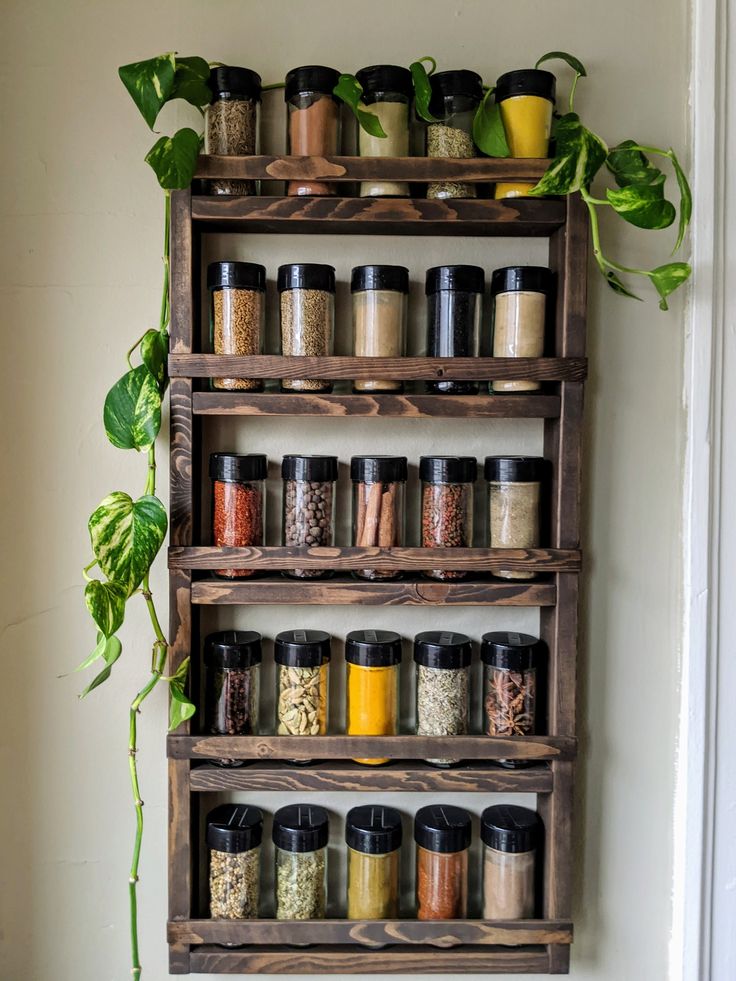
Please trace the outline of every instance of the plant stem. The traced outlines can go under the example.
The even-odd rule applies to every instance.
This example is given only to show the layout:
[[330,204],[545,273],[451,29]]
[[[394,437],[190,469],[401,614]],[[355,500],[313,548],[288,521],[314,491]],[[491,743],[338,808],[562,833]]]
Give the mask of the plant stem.
[[146,484],[144,492],[147,495],[152,495],[155,493],[156,475],[155,444],[152,444],[148,450],[148,471]]
[[650,273],[646,270],[624,266],[606,257],[603,253],[601,248],[599,223],[597,209],[599,202],[588,193],[585,188],[581,188],[581,195],[587,206],[590,216],[591,236],[593,247],[593,254],[601,272],[605,276],[607,267],[621,272],[650,277]]
[[131,369],[133,368],[131,361],[131,356],[136,349],[141,343],[147,331],[142,334],[135,343],[126,353],[126,360],[128,364]]
[[569,97],[569,112],[572,113],[573,112],[574,100],[577,84],[580,77],[580,74],[576,72],[575,77],[572,84]]
[[286,86],[284,82],[278,82],[276,83],[272,83],[262,86],[261,91],[266,91],[282,89]]

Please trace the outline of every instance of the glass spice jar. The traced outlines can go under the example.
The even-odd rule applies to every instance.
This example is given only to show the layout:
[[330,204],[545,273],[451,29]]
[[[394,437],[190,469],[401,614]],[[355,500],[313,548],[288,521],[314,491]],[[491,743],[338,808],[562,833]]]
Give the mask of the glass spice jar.
[[[516,358],[538,358],[544,355],[546,311],[552,287],[552,274],[550,268],[533,266],[515,266],[495,270],[492,275],[491,294],[493,307],[492,322],[493,341],[492,348],[493,357]],[[497,380],[491,383],[491,391],[495,393],[505,393],[537,391],[542,386],[538,380]]]
[[[267,457],[260,454],[241,455],[229,453],[214,453],[210,455],[209,472],[212,482],[212,537],[214,546],[245,548],[263,546],[265,531],[265,503],[264,482],[267,476]],[[226,578],[246,578],[254,575],[254,569],[217,569],[215,575]]]
[[326,880],[327,848],[329,836],[329,820],[326,810],[319,806],[307,804],[293,804],[281,808],[273,815],[272,838],[275,848],[275,872],[276,918],[280,920],[299,920],[324,918],[326,909]]
[[[497,80],[494,97],[499,108],[510,151],[510,156],[514,158],[547,158],[555,99],[556,78],[552,73],[538,69],[524,69],[507,72]],[[496,184],[495,199],[527,196],[534,183],[501,182]]]
[[[402,266],[384,265],[364,265],[352,269],[351,284],[353,321],[354,355],[360,357],[404,357],[406,350],[409,280],[408,268]],[[377,379],[356,379],[353,384],[354,392],[401,393],[404,384],[399,380]]]
[[[279,633],[275,639],[274,658],[277,668],[276,691],[277,735],[298,736],[320,736],[327,734],[329,681],[329,665],[331,654],[331,639],[329,634],[319,630],[291,630]],[[306,763],[312,760],[300,760],[295,762]]]
[[[420,458],[420,477],[422,484],[421,545],[424,548],[473,547],[473,490],[477,475],[477,461],[472,457],[449,457],[434,456]],[[461,570],[449,570],[436,569],[423,571],[425,576],[444,581],[460,580],[466,577],[467,573]]]
[[[416,666],[416,735],[449,737],[468,734],[470,707],[470,683],[471,641],[465,634],[451,632],[429,631],[415,635],[413,656]],[[459,763],[459,758],[432,758],[425,761],[435,766],[446,767]],[[447,749],[452,744],[448,740]]]
[[[351,458],[351,478],[353,486],[353,545],[363,547],[378,547],[385,548],[402,546],[404,542],[405,519],[404,490],[407,477],[407,459],[403,457],[379,456],[361,456]],[[357,577],[373,580],[399,578],[400,571],[369,569],[356,570]]]
[[416,866],[416,884],[417,920],[463,919],[467,917],[468,885],[468,851],[471,839],[471,816],[465,809],[450,805],[429,805],[419,809],[415,815],[414,828],[414,839],[417,845]]
[[[475,113],[483,97],[482,80],[477,73],[467,70],[436,72],[429,77],[432,93],[429,104],[430,114],[440,121],[426,125],[426,156],[432,158],[474,158],[477,154],[472,136]],[[427,198],[434,199],[465,198],[475,198],[477,194],[475,184],[448,180],[430,183],[427,188]]]
[[[545,463],[544,458],[515,456],[517,457],[486,457],[485,462],[485,477],[488,483],[489,546],[493,548],[522,549],[536,548],[540,546],[540,524],[541,484]],[[522,570],[498,570],[493,573],[500,578],[525,580],[536,578],[537,572]]]
[[[346,734],[351,735],[397,735],[398,729],[400,664],[402,655],[401,637],[395,632],[378,630],[361,630],[348,632],[345,645],[345,655],[347,671],[346,710]],[[388,758],[355,759],[360,764],[379,765],[389,762]]]
[[[282,538],[284,546],[332,546],[334,542],[334,508],[335,486],[338,474],[338,462],[335,456],[309,456],[287,455],[282,460],[283,502]],[[330,573],[317,569],[287,569],[287,575],[299,578],[322,578]]]
[[[209,84],[212,91],[212,100],[205,112],[205,153],[221,156],[248,156],[257,154],[259,146],[259,113],[261,97],[261,77],[250,69],[231,66],[220,66],[211,69]],[[209,192],[213,194],[252,195],[256,193],[256,184],[253,180],[218,179],[206,182]]]
[[398,917],[400,848],[402,841],[402,826],[400,813],[393,808],[380,805],[363,805],[352,808],[346,816],[345,840],[348,846],[347,891],[347,919],[354,920],[394,919]]
[[491,806],[484,810],[481,817],[481,836],[483,843],[483,915],[485,919],[513,920],[534,918],[536,901],[535,891],[536,856],[542,833],[541,820],[536,812],[517,805],[502,804]]
[[[334,316],[335,270],[329,265],[310,263],[298,263],[279,266],[276,286],[280,296],[280,318],[281,348],[283,356],[329,356],[333,354],[334,338]],[[303,392],[332,392],[332,382],[328,380],[300,379],[287,378],[281,381],[281,390]]]
[[[491,632],[483,635],[481,646],[481,659],[483,663],[483,708],[484,732],[490,736],[523,736],[537,733],[537,706],[541,704],[539,689],[544,645],[539,639],[527,634],[511,632]],[[529,765],[524,760],[498,760],[500,764],[509,768],[520,768]]]
[[[262,354],[265,322],[265,305],[266,271],[264,266],[247,262],[225,261],[209,263],[207,271],[207,285],[210,296],[210,336],[213,352],[218,355],[235,356],[253,356]],[[225,378],[212,378],[213,389],[248,391],[262,391],[263,379]]]
[[[340,146],[340,112],[339,103],[333,91],[339,80],[339,71],[323,66],[302,66],[289,71],[285,80],[285,99],[287,106],[287,146],[289,155],[325,157],[338,154]],[[326,182],[306,179],[288,181],[287,192],[288,196],[325,196],[335,194],[335,184]]]
[[[482,299],[485,284],[484,271],[481,267],[466,265],[437,266],[427,270],[425,290],[427,298],[427,355],[431,357],[478,357],[479,345]],[[478,390],[478,383],[469,381],[429,381],[426,386],[429,392],[445,394],[475,394]]]
[[[358,148],[360,157],[409,157],[410,121],[410,107],[413,94],[413,85],[410,71],[403,67],[391,65],[379,65],[364,68],[356,73],[356,77],[363,90],[360,107],[364,112],[377,116],[386,137],[374,137],[359,125],[358,130]],[[367,180],[360,183],[360,196],[409,197],[409,186],[407,182]]]
[[254,806],[235,804],[223,804],[208,813],[206,839],[210,851],[209,870],[210,916],[215,919],[249,919],[258,917],[260,892],[260,859],[263,825],[262,812]]
[[[259,729],[259,704],[260,666],[262,658],[261,636],[258,632],[229,630],[210,634],[204,640],[204,662],[206,670],[205,701],[205,719],[206,731],[216,735],[233,736],[257,734]],[[243,760],[219,759],[220,765],[235,766],[243,765]]]

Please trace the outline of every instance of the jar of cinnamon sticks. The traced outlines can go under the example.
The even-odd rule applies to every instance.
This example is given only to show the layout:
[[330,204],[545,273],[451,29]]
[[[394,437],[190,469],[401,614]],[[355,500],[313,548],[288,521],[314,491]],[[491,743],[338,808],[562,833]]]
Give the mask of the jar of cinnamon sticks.
[[[364,547],[396,547],[404,544],[404,490],[407,477],[407,459],[403,457],[379,456],[361,456],[351,458],[351,479],[353,483],[353,545]],[[355,572],[359,577],[372,580],[397,578],[401,573],[395,571],[383,571],[367,568]]]

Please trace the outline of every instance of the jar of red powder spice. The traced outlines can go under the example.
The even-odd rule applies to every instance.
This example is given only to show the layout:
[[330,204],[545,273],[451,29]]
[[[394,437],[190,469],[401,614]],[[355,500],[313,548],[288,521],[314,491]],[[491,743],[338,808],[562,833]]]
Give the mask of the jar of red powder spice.
[[468,887],[468,853],[471,837],[471,816],[465,809],[450,805],[429,805],[419,809],[415,815],[414,838],[417,845],[416,878],[417,920],[464,919],[467,915]]
[[[212,540],[215,547],[243,547],[260,546],[264,544],[265,510],[264,482],[267,476],[267,457],[261,454],[241,455],[229,453],[215,453],[210,456],[209,474],[212,480]],[[216,575],[228,578],[245,578],[254,575],[254,569],[216,569]]]
[[[290,71],[285,78],[285,99],[287,106],[287,139],[288,153],[297,156],[329,156],[338,154],[340,145],[340,105],[333,91],[339,80],[339,72],[334,69],[322,66],[301,66]],[[287,184],[287,194],[291,196],[323,196],[335,194],[335,184],[313,180],[293,180]]]

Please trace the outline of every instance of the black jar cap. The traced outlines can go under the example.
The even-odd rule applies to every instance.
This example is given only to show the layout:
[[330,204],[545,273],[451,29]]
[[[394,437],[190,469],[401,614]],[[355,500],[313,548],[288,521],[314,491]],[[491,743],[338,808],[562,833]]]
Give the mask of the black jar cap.
[[274,815],[272,829],[272,839],[275,845],[282,850],[299,853],[314,851],[327,846],[329,835],[329,819],[326,810],[320,806],[309,804],[292,804],[280,808]]
[[529,95],[542,97],[554,103],[556,88],[556,78],[552,73],[539,69],[522,69],[508,72],[499,77],[497,81],[494,96],[497,103],[514,96]]
[[491,284],[491,295],[494,296],[500,293],[512,291],[527,291],[548,294],[552,291],[552,272],[548,267],[536,266],[511,266],[493,270]]
[[539,482],[543,476],[546,462],[544,458],[536,457],[514,456],[505,457],[499,456],[485,457],[484,472],[486,480],[496,482]]
[[207,268],[207,287],[211,290],[227,287],[254,290],[263,292],[266,288],[266,268],[262,265],[248,262],[232,261],[217,261],[209,264]]
[[521,633],[496,631],[487,633],[482,636],[481,649],[481,660],[487,665],[498,668],[518,671],[522,671],[538,667],[545,647],[544,643],[533,635]]
[[255,631],[228,630],[209,634],[204,640],[204,662],[209,667],[214,667],[242,669],[251,667],[260,663],[262,659],[261,634]]
[[276,636],[274,644],[274,660],[278,664],[290,667],[317,667],[329,662],[331,654],[331,638],[329,634],[320,630],[290,630],[281,632]]
[[348,812],[346,818],[345,841],[353,850],[368,854],[387,854],[399,848],[402,842],[402,825],[400,813],[392,807],[380,805],[361,805],[353,808]]
[[385,290],[408,294],[409,290],[409,272],[406,267],[395,265],[364,265],[352,268],[351,281],[351,293],[369,290]]
[[347,634],[345,645],[345,658],[347,662],[363,667],[387,667],[401,663],[402,653],[402,647],[400,635],[396,632],[383,630],[356,630]]
[[286,102],[299,93],[316,92],[332,95],[333,91],[339,80],[340,72],[332,68],[315,65],[297,67],[289,71],[286,76],[284,93]]
[[209,475],[213,480],[226,481],[248,481],[265,480],[267,476],[267,457],[262,454],[249,454],[243,455],[219,452],[210,454],[209,469]]
[[518,805],[501,804],[490,806],[484,810],[481,816],[481,838],[484,843],[495,850],[510,853],[518,853],[531,851],[537,846],[541,830],[541,820],[536,812]]
[[310,456],[294,455],[285,455],[282,461],[282,478],[286,480],[332,482],[338,479],[338,459],[334,456],[326,456],[314,455]]
[[413,86],[411,72],[403,66],[389,65],[376,65],[363,68],[354,74],[363,90],[364,100],[366,104],[372,101],[371,97],[374,92],[394,92],[402,94],[409,98],[413,97]]
[[467,667],[470,663],[472,650],[470,638],[463,634],[454,632],[428,631],[417,634],[414,640],[413,658],[416,663],[425,667],[447,669],[455,669]]
[[473,457],[433,456],[421,456],[419,470],[421,480],[432,483],[474,483],[477,478],[477,460]]
[[406,482],[408,473],[408,463],[406,457],[387,456],[353,456],[350,463],[350,477],[353,482],[381,483]]
[[210,71],[209,86],[213,93],[213,101],[224,98],[235,99],[242,97],[259,100],[261,99],[262,80],[260,75],[251,69],[233,66],[223,66],[214,67]]
[[439,118],[445,116],[444,98],[449,97],[464,97],[472,102],[479,103],[483,97],[483,84],[481,76],[470,70],[450,70],[431,74],[429,79],[432,92],[429,104],[430,113]]
[[251,850],[261,844],[263,828],[263,816],[261,810],[251,805],[235,804],[223,804],[210,811],[207,817],[207,829],[206,840],[209,847],[218,851],[229,853],[239,853]]
[[316,263],[292,263],[279,266],[277,276],[277,288],[279,292],[292,289],[315,289],[335,293],[335,269],[331,265]]
[[414,840],[421,847],[434,852],[451,853],[461,851],[469,847],[471,839],[471,815],[463,808],[451,805],[435,805],[422,806],[416,813],[414,824]]
[[485,276],[484,271],[481,267],[470,265],[448,265],[433,267],[427,270],[426,275],[425,294],[429,295],[444,290],[453,290],[466,292],[483,293],[485,286]]

